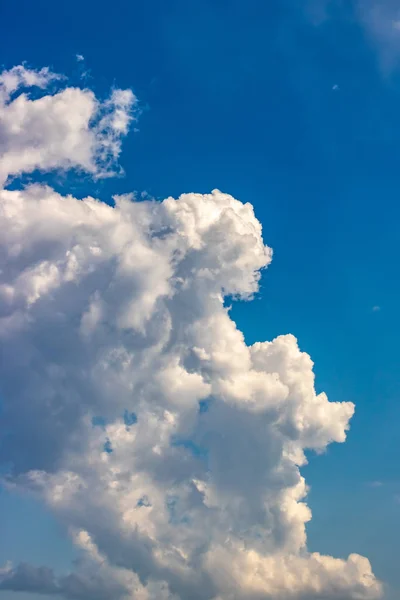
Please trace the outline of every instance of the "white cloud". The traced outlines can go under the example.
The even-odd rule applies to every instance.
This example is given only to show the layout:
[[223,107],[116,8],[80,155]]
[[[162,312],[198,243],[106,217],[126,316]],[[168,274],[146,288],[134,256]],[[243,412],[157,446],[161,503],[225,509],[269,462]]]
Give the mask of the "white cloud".
[[32,172],[37,169],[42,170],[77,168],[86,171],[96,177],[103,177],[114,173],[115,162],[119,155],[121,146],[121,137],[126,134],[130,122],[135,114],[136,98],[130,90],[114,90],[109,99],[103,102],[98,101],[91,91],[68,87],[54,94],[31,99],[25,92],[14,98],[15,93],[22,88],[38,87],[43,89],[51,82],[59,78],[48,70],[34,71],[19,66],[0,74],[0,183],[4,184],[7,177]]
[[379,312],[381,309],[381,307],[377,305],[375,305],[374,307],[373,305],[372,311],[375,312]]
[[7,71],[3,71],[0,75],[0,98],[2,103],[6,103],[10,98],[10,96],[20,88],[24,88],[37,87],[42,89],[46,88],[51,81],[58,80],[62,77],[53,73],[46,67],[38,71],[26,68],[24,65],[19,65]]
[[[24,565],[6,566],[0,575],[0,588],[39,591],[69,598],[120,598],[180,600],[371,600],[381,597],[381,584],[373,577],[368,560],[355,554],[344,560],[307,552],[305,526],[312,516],[306,503],[307,487],[299,469],[306,463],[304,449],[323,451],[330,442],[343,442],[355,407],[350,403],[332,403],[314,389],[313,363],[291,334],[248,347],[224,305],[224,296],[249,299],[257,292],[260,271],[270,263],[272,252],[263,244],[261,227],[251,206],[218,191],[203,195],[191,193],[159,202],[116,196],[114,208],[92,198],[62,197],[49,187],[34,185],[18,191],[0,191],[0,377],[4,420],[8,434],[2,457],[14,467],[7,484],[38,494],[65,524],[87,557],[69,577],[58,577],[50,570]],[[79,166],[97,175],[110,155],[118,156],[120,139],[127,131],[133,97],[130,92],[114,91],[109,101],[101,105],[89,90],[68,89],[35,101],[22,96],[4,101],[9,137],[1,164],[3,179],[26,170]]]

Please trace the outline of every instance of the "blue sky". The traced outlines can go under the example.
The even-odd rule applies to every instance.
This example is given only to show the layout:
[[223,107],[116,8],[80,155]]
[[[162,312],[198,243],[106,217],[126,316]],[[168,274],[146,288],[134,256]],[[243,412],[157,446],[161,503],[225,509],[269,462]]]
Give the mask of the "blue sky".
[[[186,192],[207,193],[215,187],[253,205],[262,226],[264,239],[274,250],[274,260],[263,276],[260,295],[251,303],[234,303],[232,314],[249,343],[292,332],[315,362],[317,389],[326,391],[331,401],[352,400],[357,408],[346,444],[330,446],[324,457],[313,457],[304,472],[311,489],[309,501],[314,517],[308,528],[310,549],[345,557],[353,550],[369,557],[377,575],[392,586],[386,598],[398,597],[400,585],[396,551],[400,534],[399,421],[400,370],[398,309],[400,298],[399,258],[400,118],[400,44],[391,32],[384,44],[368,11],[372,4],[299,2],[274,0],[114,1],[71,0],[67,3],[15,1],[2,3],[0,47],[3,66],[7,68],[25,61],[34,68],[48,65],[57,72],[65,73],[73,84],[88,84],[101,98],[113,84],[134,89],[142,109],[137,131],[126,138],[121,159],[125,177],[96,182],[55,176],[51,180],[58,189],[72,191],[78,198],[90,193],[108,202],[112,193],[145,192],[157,199]],[[0,563],[10,559],[41,563],[67,569],[76,553],[61,526],[35,501],[0,492]],[[382,15],[389,30],[396,16],[390,1]]]

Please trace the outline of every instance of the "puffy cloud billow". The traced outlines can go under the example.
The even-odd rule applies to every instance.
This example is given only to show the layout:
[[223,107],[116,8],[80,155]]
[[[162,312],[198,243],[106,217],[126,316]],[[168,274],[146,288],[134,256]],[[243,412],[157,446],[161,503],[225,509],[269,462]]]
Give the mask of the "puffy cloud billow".
[[[0,76],[0,175],[4,185],[0,194],[0,372],[3,426],[1,456],[10,469],[5,484],[38,495],[68,529],[83,555],[72,574],[61,576],[44,566],[6,564],[0,571],[0,589],[31,591],[70,599],[207,600],[370,600],[381,598],[381,585],[375,578],[367,559],[355,554],[344,560],[307,551],[305,526],[312,516],[306,503],[307,487],[300,470],[306,461],[305,450],[323,451],[330,442],[343,442],[355,407],[350,403],[333,403],[314,389],[313,363],[291,334],[247,346],[223,299],[249,299],[257,292],[260,272],[271,261],[272,251],[263,243],[261,226],[251,207],[217,190],[205,195],[192,193],[159,201],[137,201],[131,196],[116,197],[113,207],[91,197],[80,200],[39,184],[11,190],[10,177],[39,170],[76,168],[98,177],[114,171],[122,140],[138,109],[133,92],[114,89],[109,100],[100,103],[91,91],[59,86],[66,82],[46,69],[35,72],[19,66]],[[27,93],[28,86],[36,86],[34,96]]]

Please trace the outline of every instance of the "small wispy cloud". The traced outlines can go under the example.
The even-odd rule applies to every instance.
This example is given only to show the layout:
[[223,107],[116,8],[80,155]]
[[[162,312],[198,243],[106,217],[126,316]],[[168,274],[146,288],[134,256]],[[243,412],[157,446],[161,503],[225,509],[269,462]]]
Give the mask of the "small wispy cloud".
[[[344,17],[349,11],[353,13],[354,18],[364,30],[367,39],[376,52],[380,69],[384,75],[388,75],[395,69],[400,67],[400,5],[398,0],[354,0],[354,3],[348,3],[352,7],[342,12]],[[338,9],[346,5],[338,0],[306,0],[305,5],[305,14],[310,23],[317,27],[329,20],[333,14],[332,9]]]
[[375,488],[379,488],[383,486],[384,485],[382,481],[378,480],[374,481],[372,481],[367,483],[368,487]]
[[340,88],[338,87],[340,86],[336,84],[332,86],[332,90],[334,91],[338,91]]
[[81,54],[76,54],[76,60],[79,62],[83,62],[84,60],[84,56]]
[[372,307],[372,312],[379,312],[381,309],[382,308],[378,305],[376,305]]
[[380,66],[384,74],[389,74],[392,70],[400,65],[400,8],[397,0],[359,0],[357,7],[357,11],[358,17],[376,51],[379,58]]

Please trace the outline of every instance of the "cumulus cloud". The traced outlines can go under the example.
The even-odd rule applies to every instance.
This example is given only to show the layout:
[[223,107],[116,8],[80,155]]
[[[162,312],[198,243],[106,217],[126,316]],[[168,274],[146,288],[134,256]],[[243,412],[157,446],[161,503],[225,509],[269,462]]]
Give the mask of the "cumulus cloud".
[[62,576],[56,576],[51,568],[43,567],[36,567],[25,563],[21,563],[15,567],[10,563],[0,570],[0,591],[24,592],[28,591],[33,593],[76,600],[116,600],[125,597],[133,592],[140,594],[136,597],[140,598],[141,587],[136,576],[131,572],[125,572],[120,569],[110,569],[102,557],[94,552],[87,537],[81,535],[76,541],[87,549],[87,556],[77,564],[75,572]]
[[[0,194],[0,374],[4,427],[2,457],[12,467],[5,484],[38,495],[66,526],[85,556],[72,574],[57,577],[49,568],[7,564],[0,573],[0,589],[34,591],[70,598],[133,598],[141,600],[372,600],[381,597],[381,584],[374,578],[368,560],[355,554],[344,560],[307,552],[305,525],[312,517],[306,502],[307,486],[299,470],[306,463],[305,450],[323,452],[330,442],[344,442],[354,407],[350,402],[334,403],[314,388],[313,363],[291,334],[248,346],[226,308],[225,299],[250,299],[257,292],[261,270],[271,262],[272,252],[263,242],[262,229],[251,206],[217,190],[209,194],[185,194],[158,202],[119,195],[112,207],[94,198],[63,197],[45,185],[33,185],[17,190],[3,188]],[[127,132],[134,97],[131,92],[118,90],[102,105],[89,90],[67,89],[32,100],[25,95],[7,96],[2,105],[7,132],[1,164],[3,182],[14,173],[77,166],[97,176],[119,152],[120,136]],[[35,73],[44,86],[50,76],[48,70]]]
[[[101,103],[91,91],[70,87],[36,98],[30,98],[26,90],[33,88],[45,88],[60,77],[52,73],[46,68],[39,71],[30,70],[22,65],[0,74],[0,184],[4,184],[9,176],[41,170],[77,168],[98,177],[103,177],[114,173],[115,162],[120,153],[122,136],[127,133],[129,123],[135,115],[137,100],[131,90],[114,90],[109,98]],[[15,98],[15,94],[21,90],[26,91]]]

